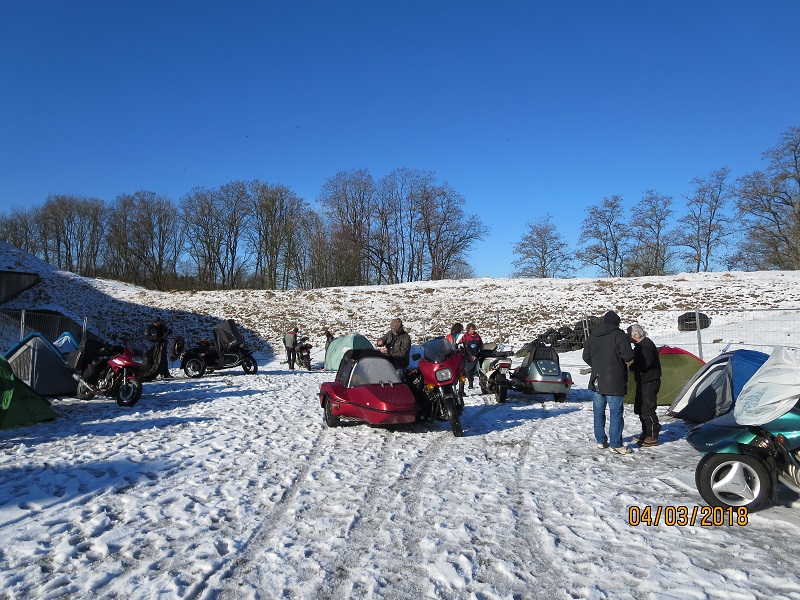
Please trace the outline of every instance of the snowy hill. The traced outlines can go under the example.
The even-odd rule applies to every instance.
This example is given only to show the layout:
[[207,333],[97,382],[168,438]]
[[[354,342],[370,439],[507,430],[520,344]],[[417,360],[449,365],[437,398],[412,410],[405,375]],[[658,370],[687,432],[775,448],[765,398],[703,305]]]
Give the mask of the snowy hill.
[[[2,308],[52,309],[78,320],[84,316],[108,318],[110,335],[118,337],[141,331],[155,313],[163,316],[176,333],[190,340],[207,336],[218,319],[235,319],[256,351],[268,357],[287,326],[297,322],[318,349],[322,345],[326,326],[338,336],[355,330],[374,340],[386,330],[390,319],[399,315],[414,340],[447,333],[452,322],[475,322],[486,339],[495,339],[501,333],[504,341],[516,347],[548,329],[574,324],[586,315],[601,315],[611,308],[619,312],[624,325],[639,319],[645,311],[685,310],[700,308],[707,310],[800,307],[800,272],[736,272],[681,274],[667,277],[554,279],[476,279],[410,283],[387,286],[344,287],[287,291],[245,290],[202,292],[159,292],[108,280],[85,278],[57,270],[31,256],[5,244],[0,244],[0,269],[34,272],[42,276],[42,283],[9,302]],[[675,314],[648,314],[647,328],[654,334],[675,330]]]

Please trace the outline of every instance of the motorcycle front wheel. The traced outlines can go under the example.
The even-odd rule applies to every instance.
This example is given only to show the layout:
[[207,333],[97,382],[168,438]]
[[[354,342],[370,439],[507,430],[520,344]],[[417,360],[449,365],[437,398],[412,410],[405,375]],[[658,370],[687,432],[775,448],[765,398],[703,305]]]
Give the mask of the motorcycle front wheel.
[[187,377],[192,378],[198,378],[203,376],[206,371],[206,365],[204,360],[199,357],[191,357],[184,362],[183,369]]
[[452,432],[455,437],[463,437],[463,431],[454,396],[448,394],[444,399],[446,415],[451,427]]
[[258,366],[256,360],[250,355],[246,355],[243,360],[242,365],[244,372],[248,374],[254,374],[258,371]]
[[766,468],[762,461],[755,457],[746,455],[710,453],[704,456],[698,464],[695,475],[696,486],[702,497],[709,506],[724,507],[745,507],[753,511],[769,497],[770,487],[770,478]]
[[124,378],[117,391],[116,397],[118,406],[133,407],[141,397],[142,393],[142,382],[136,378]]

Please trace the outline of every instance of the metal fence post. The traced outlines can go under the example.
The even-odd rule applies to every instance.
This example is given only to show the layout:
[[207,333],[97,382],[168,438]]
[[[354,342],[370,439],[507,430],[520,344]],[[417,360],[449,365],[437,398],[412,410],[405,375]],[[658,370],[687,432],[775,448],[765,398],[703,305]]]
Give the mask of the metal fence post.
[[698,343],[698,357],[702,360],[704,360],[703,356],[702,339],[701,326],[700,315],[700,311],[698,307],[695,310],[696,327]]
[[24,337],[25,321],[25,312],[24,308],[21,312],[20,317],[20,335],[19,339],[22,340],[25,336]]
[[[81,341],[85,340],[86,339],[87,329],[87,317],[83,317],[82,332],[82,337]],[[104,335],[104,340],[107,336],[108,335]]]

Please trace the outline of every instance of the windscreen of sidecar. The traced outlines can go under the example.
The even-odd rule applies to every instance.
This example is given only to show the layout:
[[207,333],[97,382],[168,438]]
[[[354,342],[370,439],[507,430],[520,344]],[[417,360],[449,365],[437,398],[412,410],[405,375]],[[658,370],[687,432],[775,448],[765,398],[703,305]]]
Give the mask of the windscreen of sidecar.
[[351,388],[365,385],[382,384],[400,384],[401,382],[394,367],[390,361],[381,357],[366,357],[361,359],[353,366],[347,387]]
[[424,355],[424,359],[434,363],[440,363],[444,361],[455,353],[455,348],[446,337],[439,337],[430,340],[423,345]]

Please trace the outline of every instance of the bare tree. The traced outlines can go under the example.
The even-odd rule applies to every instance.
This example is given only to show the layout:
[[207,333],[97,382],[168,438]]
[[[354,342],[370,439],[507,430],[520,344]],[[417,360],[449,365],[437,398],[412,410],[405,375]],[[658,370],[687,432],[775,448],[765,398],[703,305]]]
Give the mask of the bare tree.
[[581,225],[580,243],[587,244],[576,253],[577,258],[583,265],[596,267],[604,275],[610,277],[619,277],[626,276],[627,258],[631,243],[631,236],[627,225],[622,218],[623,211],[621,195],[603,198],[602,204],[590,206],[586,211],[588,215]]
[[319,199],[326,215],[334,242],[335,256],[331,258],[336,261],[343,278],[339,283],[343,285],[361,285],[371,283],[371,266],[367,251],[376,192],[375,186],[372,176],[367,169],[338,172],[324,183]]
[[527,230],[514,248],[514,254],[519,257],[513,263],[517,270],[512,275],[518,277],[554,278],[570,274],[573,269],[573,254],[568,250],[568,245],[554,224],[552,214],[547,214],[542,221],[527,224]]
[[678,238],[679,244],[687,249],[680,255],[695,272],[706,272],[710,270],[715,257],[730,231],[730,219],[725,213],[725,209],[732,195],[731,187],[728,183],[730,169],[723,167],[711,172],[708,178],[695,178],[691,180],[692,192],[686,198],[688,212],[679,219],[681,233]]
[[673,212],[671,208],[672,197],[660,194],[653,190],[646,190],[640,202],[632,210],[632,219],[628,228],[631,235],[631,246],[626,274],[628,276],[653,276],[664,275],[670,272],[670,266],[674,252],[673,248],[674,232],[668,230]]
[[738,262],[748,268],[766,269],[773,268],[797,270],[800,266],[800,127],[793,127],[782,134],[778,145],[763,153],[763,158],[768,161],[766,172],[756,171],[738,179],[736,206],[748,231],[738,251]]
[[74,272],[80,275],[94,276],[97,274],[103,239],[103,225],[104,205],[101,200],[70,195],[50,195],[34,219],[37,234],[42,243],[42,255],[45,260],[58,268]]
[[427,185],[420,195],[418,227],[425,238],[429,280],[438,280],[452,278],[456,272],[461,272],[469,251],[475,243],[487,235],[488,230],[476,215],[465,215],[463,208],[466,200],[448,184],[444,183],[439,185]]

